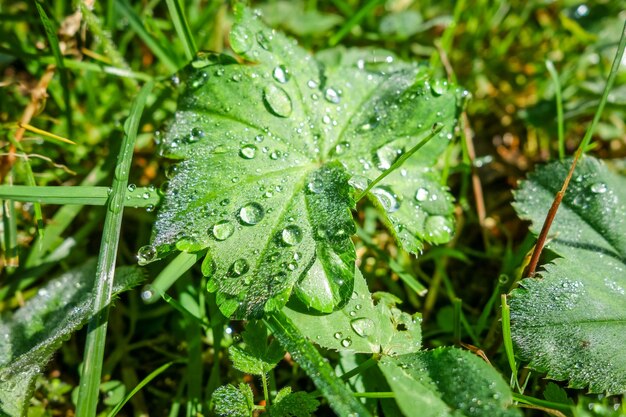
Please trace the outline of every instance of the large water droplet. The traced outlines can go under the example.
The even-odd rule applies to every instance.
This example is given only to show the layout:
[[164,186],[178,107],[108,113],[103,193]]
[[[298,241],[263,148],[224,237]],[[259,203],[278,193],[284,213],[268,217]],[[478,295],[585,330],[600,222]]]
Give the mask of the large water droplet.
[[266,34],[265,32],[261,31],[257,33],[256,38],[258,43],[260,47],[266,50],[271,50],[271,41],[273,37],[271,34]]
[[143,265],[149,263],[155,260],[156,256],[157,256],[157,252],[156,248],[150,245],[147,245],[140,248],[137,255],[139,265]]
[[373,188],[371,191],[376,197],[386,211],[390,213],[397,211],[400,207],[400,203],[395,193],[389,188],[385,186]]
[[215,224],[212,228],[212,233],[215,239],[222,241],[228,239],[234,232],[234,226],[231,222],[227,220],[223,220]]
[[340,98],[339,94],[336,90],[331,87],[328,87],[324,92],[324,96],[327,101],[332,103],[335,104],[339,104],[340,102]]
[[341,341],[341,345],[345,348],[347,348],[351,346],[352,342],[351,338],[349,336]]
[[365,190],[369,184],[369,179],[363,176],[355,175],[348,180],[348,184],[355,188],[356,189],[361,190]]
[[253,159],[256,155],[256,153],[258,149],[255,145],[251,144],[248,144],[241,147],[239,154],[240,156],[245,159]]
[[448,82],[444,80],[436,80],[430,83],[431,90],[433,94],[439,96],[443,94],[447,91],[448,87]]
[[255,225],[263,219],[265,212],[262,206],[257,203],[253,202],[245,205],[240,209],[239,214],[239,218],[243,224],[248,225]]
[[249,271],[249,265],[248,263],[245,259],[241,258],[239,259],[238,259],[234,262],[233,263],[229,269],[229,275],[231,276],[238,277],[243,275]]
[[374,160],[377,164],[377,168],[383,171],[389,169],[399,156],[402,152],[397,149],[388,146],[384,146],[376,150],[374,156]]
[[269,111],[276,116],[285,118],[290,116],[293,108],[291,99],[286,91],[281,88],[274,85],[268,85],[263,90],[263,99]]
[[429,191],[425,188],[420,187],[417,191],[415,197],[416,200],[420,202],[423,202],[427,200],[429,196]]
[[374,321],[368,318],[362,317],[354,319],[350,323],[352,328],[358,335],[362,337],[366,337],[374,334],[375,330],[375,325]]
[[590,188],[592,192],[597,194],[601,194],[605,193],[608,189],[607,185],[604,183],[598,182],[600,183],[596,183],[592,184]]
[[127,188],[129,192],[134,192],[136,189],[136,185],[131,183],[130,185],[129,183]]
[[289,246],[293,246],[301,242],[302,238],[302,230],[298,226],[294,225],[290,225],[285,227],[281,233],[281,236],[283,243]]
[[252,36],[248,29],[244,26],[236,24],[232,28],[230,34],[230,45],[234,52],[238,54],[242,54],[246,52],[252,48],[253,42]]
[[283,65],[278,65],[280,66],[275,67],[272,73],[273,78],[278,82],[283,84],[289,81],[291,75],[287,68]]
[[153,303],[159,299],[160,298],[156,290],[149,283],[142,288],[140,295],[142,300],[143,301],[148,304]]

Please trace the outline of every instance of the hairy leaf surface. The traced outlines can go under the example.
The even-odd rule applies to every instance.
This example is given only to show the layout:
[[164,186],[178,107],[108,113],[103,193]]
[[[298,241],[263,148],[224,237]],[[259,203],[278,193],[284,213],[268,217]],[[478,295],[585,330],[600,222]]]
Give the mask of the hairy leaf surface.
[[521,416],[518,409],[508,408],[512,403],[512,395],[508,386],[496,370],[474,354],[454,348],[440,348],[430,351],[425,351],[394,357],[384,357],[379,365],[395,395],[398,406],[407,417],[418,417],[471,416],[480,417],[487,416],[498,417]]
[[[553,238],[546,246],[561,257],[546,265],[540,275],[541,279],[524,279],[521,288],[512,292],[510,299],[512,335],[519,357],[530,362],[529,367],[548,373],[548,377],[558,380],[568,380],[571,387],[580,388],[589,387],[590,392],[626,393],[626,290],[626,179],[610,172],[602,161],[586,156],[578,166],[550,231]],[[538,232],[555,195],[567,173],[571,160],[549,164],[538,169],[525,180],[516,194],[516,208],[521,217],[532,221],[531,230]]]
[[224,315],[239,317],[258,317],[284,306],[294,288],[303,301],[318,311],[329,312],[345,303],[352,293],[355,253],[350,237],[355,232],[351,213],[354,188],[364,188],[400,156],[426,136],[437,122],[445,125],[445,129],[368,194],[384,214],[385,220],[400,243],[411,252],[421,251],[424,242],[441,243],[449,240],[452,228],[452,204],[432,165],[448,144],[463,92],[445,83],[428,83],[427,72],[415,65],[401,62],[389,52],[335,49],[312,56],[287,37],[265,26],[249,10],[241,8],[230,35],[232,49],[250,64],[240,64],[230,56],[201,53],[180,75],[182,89],[175,118],[160,146],[164,157],[183,160],[171,171],[151,243],[141,260],[147,262],[175,250],[194,251],[209,248],[203,271],[210,277],[209,290],[218,292],[218,302]]
[[358,268],[355,275],[354,292],[347,304],[342,308],[330,314],[318,315],[312,315],[311,310],[301,310],[290,304],[282,310],[312,342],[329,349],[362,353],[383,353],[389,355],[405,354],[417,351],[421,348],[421,317],[409,315],[395,307],[396,298],[388,294],[377,293],[378,303],[374,305],[367,283]]
[[[25,414],[37,375],[41,372],[53,354],[70,335],[81,327],[89,320],[93,301],[91,296],[96,268],[96,260],[91,260],[81,266],[63,274],[39,289],[37,295],[27,301],[25,305],[13,314],[0,317],[0,378],[0,414],[5,413],[11,416],[19,416]],[[144,277],[137,267],[124,267],[116,270],[113,292],[117,294],[138,284]]]

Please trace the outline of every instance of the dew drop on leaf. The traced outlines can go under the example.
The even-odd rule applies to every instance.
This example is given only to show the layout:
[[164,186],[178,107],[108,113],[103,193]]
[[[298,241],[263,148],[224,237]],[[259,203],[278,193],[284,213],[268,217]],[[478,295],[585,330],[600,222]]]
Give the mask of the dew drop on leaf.
[[428,217],[425,223],[426,234],[427,234],[429,238],[439,241],[440,240],[444,240],[446,241],[450,239],[452,232],[449,220],[442,216],[436,215]]
[[241,222],[246,225],[255,225],[260,222],[263,218],[265,214],[263,207],[257,203],[253,202],[245,205],[241,208],[238,215]]
[[290,116],[293,108],[291,99],[286,91],[279,87],[270,84],[263,89],[263,99],[269,111],[276,116],[285,118]]
[[336,90],[331,87],[328,87],[324,92],[324,98],[329,102],[335,104],[339,104],[340,102],[340,98],[339,94]]
[[357,128],[357,132],[361,133],[365,133],[370,131],[374,129],[378,126],[380,120],[378,116],[373,116],[366,122],[361,125]]
[[234,232],[234,226],[231,222],[227,220],[223,220],[215,224],[212,228],[212,234],[217,240],[222,241],[228,239]]
[[439,96],[443,94],[447,91],[448,87],[448,85],[447,81],[437,79],[430,83],[431,90],[434,95]]
[[247,28],[241,25],[234,25],[230,33],[230,43],[231,47],[236,54],[242,54],[246,52],[252,48],[253,42],[252,36]]
[[238,277],[243,275],[249,271],[249,266],[248,262],[244,259],[240,258],[233,262],[233,263],[229,269],[229,275],[231,276]]
[[152,262],[156,257],[157,253],[156,249],[152,246],[151,245],[147,245],[140,248],[137,255],[139,265],[143,265]]
[[153,285],[147,284],[142,289],[140,295],[142,300],[146,303],[152,303],[156,301],[159,297],[157,293],[152,286]]
[[278,65],[280,66],[275,67],[272,73],[273,78],[278,82],[283,84],[289,81],[289,80],[291,76],[287,68],[283,65]]
[[136,188],[136,185],[131,183],[132,184],[129,184],[127,188],[129,192],[134,192]]
[[240,156],[245,159],[252,159],[255,157],[257,150],[258,150],[256,146],[252,144],[248,144],[241,147],[239,154]]
[[346,338],[341,341],[341,345],[345,348],[347,348],[352,345],[352,341],[350,337]]
[[339,340],[340,339],[343,337],[343,333],[339,332],[335,332],[337,333],[334,333],[334,338]]
[[385,210],[389,213],[395,212],[400,208],[400,204],[396,195],[392,192],[390,188],[382,186],[374,188],[371,192],[374,194]]
[[272,36],[267,34],[262,31],[261,31],[257,33],[256,38],[258,43],[260,47],[266,50],[271,50],[271,42]]
[[427,200],[429,196],[429,193],[427,189],[423,188],[419,188],[416,193],[415,198],[417,201],[422,202]]
[[600,183],[596,183],[592,184],[590,188],[592,192],[597,194],[601,194],[605,193],[608,189],[607,185],[604,183],[598,182]]
[[357,318],[351,321],[350,324],[353,330],[361,337],[366,337],[374,334],[375,330],[375,325],[374,321],[370,319],[365,317],[360,317],[362,318]]
[[289,246],[293,246],[299,243],[302,239],[302,231],[298,226],[294,225],[289,225],[282,230],[281,236],[283,243]]
[[342,155],[350,146],[351,145],[347,142],[339,142],[335,147],[335,155]]

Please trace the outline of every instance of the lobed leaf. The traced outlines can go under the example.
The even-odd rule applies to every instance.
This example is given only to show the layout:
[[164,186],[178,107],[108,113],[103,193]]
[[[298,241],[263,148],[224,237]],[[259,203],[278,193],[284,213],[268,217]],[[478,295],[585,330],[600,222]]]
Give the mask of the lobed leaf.
[[238,20],[230,33],[231,48],[251,65],[240,64],[231,56],[202,53],[180,74],[182,89],[175,118],[160,146],[165,157],[182,160],[172,172],[154,228],[151,246],[141,251],[143,264],[176,250],[193,251],[209,248],[203,271],[210,277],[209,289],[216,292],[221,311],[227,316],[260,318],[265,312],[282,308],[294,289],[299,298],[318,311],[329,312],[346,303],[352,293],[355,253],[350,237],[354,232],[352,194],[355,188],[363,189],[429,132],[435,123],[445,124],[445,129],[402,166],[367,194],[376,203],[400,244],[410,251],[419,252],[425,242],[444,243],[452,236],[452,201],[432,166],[449,142],[458,107],[464,93],[443,82],[429,83],[426,71],[416,65],[401,62],[389,52],[336,49],[310,55],[289,38],[268,28],[248,9],[238,9]]
[[395,304],[398,300],[388,294],[376,293],[375,297],[379,299],[378,304],[374,304],[365,279],[357,268],[355,276],[354,291],[347,304],[340,309],[328,314],[321,315],[303,308],[294,302],[289,304],[282,310],[311,341],[325,348],[341,351],[348,351],[360,353],[383,353],[389,355],[396,355],[414,352],[419,350],[421,346],[421,317],[410,315],[396,308]]
[[521,416],[520,410],[508,408],[512,403],[512,395],[508,386],[497,371],[474,354],[454,348],[440,348],[430,351],[425,351],[394,357],[385,357],[378,364],[394,393],[398,405],[406,417],[415,417],[473,416],[478,417]]
[[214,412],[221,417],[248,417],[253,414],[254,406],[253,394],[250,386],[244,383],[240,383],[238,388],[230,384],[218,387],[212,394],[212,399],[215,405]]
[[273,369],[284,356],[284,351],[275,339],[268,345],[267,336],[267,330],[265,326],[262,322],[254,321],[249,321],[242,335],[245,346],[241,347],[233,345],[229,349],[230,356],[234,367],[243,372],[256,375],[261,375],[266,373]]
[[[546,247],[561,256],[546,265],[539,278],[523,280],[520,288],[512,292],[510,301],[512,337],[520,357],[528,362],[531,368],[545,372],[549,378],[569,381],[569,386],[575,388],[589,387],[590,392],[626,393],[626,286],[626,179],[609,171],[604,163],[592,157],[585,157],[579,164],[551,228],[552,239]],[[531,230],[538,231],[557,191],[560,187],[571,163],[571,159],[549,164],[538,169],[523,182],[516,194],[516,208],[521,217],[532,221]]]
[[306,392],[299,391],[292,394],[290,386],[281,390],[277,395],[274,403],[268,409],[268,413],[270,417],[310,417],[315,410],[319,407],[319,401],[312,395]]
[[[25,305],[13,314],[0,316],[0,336],[4,340],[0,345],[0,412],[12,416],[20,416],[26,413],[28,402],[32,394],[35,380],[59,346],[90,319],[93,301],[91,296],[96,268],[96,260],[91,260],[82,265],[61,275],[39,289],[36,295],[27,301]],[[117,294],[138,284],[144,277],[137,267],[123,267],[116,270],[113,293]]]

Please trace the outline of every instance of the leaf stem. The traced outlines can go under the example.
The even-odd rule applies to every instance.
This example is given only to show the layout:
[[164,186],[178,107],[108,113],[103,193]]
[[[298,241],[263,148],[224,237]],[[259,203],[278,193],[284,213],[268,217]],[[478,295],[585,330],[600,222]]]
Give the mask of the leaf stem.
[[113,181],[113,189],[107,204],[108,211],[105,220],[95,279],[96,283],[94,290],[93,315],[88,327],[88,331],[83,360],[83,370],[79,387],[79,393],[76,413],[77,417],[90,417],[96,415],[100,382],[102,370],[109,308],[111,300],[115,265],[123,212],[123,204],[127,187],[130,166],[140,121],[146,101],[154,85],[148,81],[140,91],[131,108],[129,117],[125,125],[125,134],[118,158]]
[[376,365],[380,359],[378,355],[374,355],[351,370],[345,373],[341,377],[341,379],[346,382],[354,376],[363,372],[371,367]]
[[356,203],[360,200],[383,179],[401,166],[406,160],[425,145],[437,134],[443,129],[444,125],[437,123],[433,127],[430,133],[410,150],[403,154],[386,170],[375,179],[361,192],[355,197]]
[[601,100],[594,116],[594,118],[577,150],[568,174],[564,181],[562,188],[556,195],[551,207],[546,217],[530,262],[527,275],[529,277],[534,277],[536,272],[538,261],[546,241],[548,233],[570,181],[578,161],[589,144],[608,98],[609,93],[615,80],[626,46],[626,22],[624,23],[618,47]]

